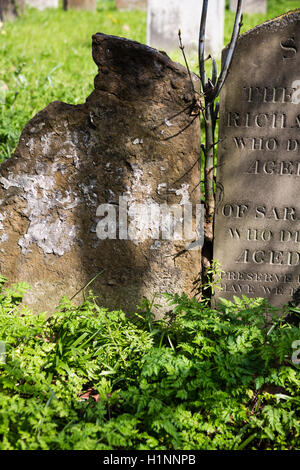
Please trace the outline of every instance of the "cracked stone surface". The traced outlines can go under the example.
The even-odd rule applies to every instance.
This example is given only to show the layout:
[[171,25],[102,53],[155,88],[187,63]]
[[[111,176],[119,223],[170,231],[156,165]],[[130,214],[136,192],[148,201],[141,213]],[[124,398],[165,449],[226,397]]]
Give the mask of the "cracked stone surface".
[[[188,110],[173,118],[191,102],[193,96],[191,83],[185,68],[171,61],[167,55],[133,41],[97,33],[93,38],[93,57],[98,67],[94,90],[83,105],[72,105],[55,101],[37,114],[25,127],[14,155],[0,166],[0,273],[8,278],[10,283],[26,281],[33,287],[23,300],[35,311],[53,312],[63,294],[71,297],[103,268],[103,274],[91,285],[101,304],[111,309],[122,307],[126,312],[134,311],[143,296],[152,299],[154,293],[158,293],[157,303],[161,303],[161,292],[186,292],[193,296],[196,292],[200,261],[200,251],[189,251],[173,259],[188,245],[184,240],[156,240],[143,233],[143,228],[136,225],[137,238],[130,240],[111,239],[100,240],[97,235],[97,225],[101,219],[96,213],[100,204],[110,204],[118,209],[119,196],[127,196],[129,217],[133,217],[141,204],[149,205],[200,203],[198,158],[200,143],[200,128],[198,120],[181,134],[169,140],[164,140],[188,125],[192,118]],[[195,89],[199,87],[198,79],[193,77]],[[83,297],[79,294],[73,301],[81,302]]]

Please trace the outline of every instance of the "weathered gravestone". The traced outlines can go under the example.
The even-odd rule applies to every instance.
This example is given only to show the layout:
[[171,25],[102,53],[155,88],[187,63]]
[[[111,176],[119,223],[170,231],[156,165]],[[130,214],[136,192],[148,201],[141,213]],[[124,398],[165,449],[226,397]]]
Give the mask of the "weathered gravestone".
[[[265,14],[267,11],[267,0],[244,0],[243,11],[245,13],[253,14],[256,13],[260,13]],[[230,8],[232,11],[236,11],[237,4],[237,0],[230,0]]]
[[40,10],[43,10],[47,8],[58,8],[58,0],[25,0],[26,4],[27,5],[31,7],[36,8]]
[[141,9],[145,10],[147,7],[147,0],[116,0],[116,8],[121,10]]
[[214,258],[220,261],[223,272],[221,285],[223,289],[217,296],[231,299],[235,295],[244,294],[251,297],[266,297],[275,305],[281,305],[292,300],[299,302],[300,274],[300,205],[299,194],[300,172],[300,95],[299,91],[300,49],[300,9],[267,22],[242,35],[238,42],[229,76],[221,95],[220,139],[217,178],[218,189],[216,203]]
[[[168,0],[168,2],[164,2],[160,0],[148,0],[147,21],[147,43],[154,47],[168,51],[172,51],[178,48],[178,30],[181,29],[184,46],[188,50],[198,50],[198,45],[199,31],[202,6],[202,1],[196,0]],[[224,24],[225,0],[209,0],[208,10],[206,34],[206,47],[207,53],[211,53],[215,57],[219,56],[223,47],[224,35]]]
[[66,10],[70,9],[85,10],[96,12],[97,3],[96,0],[63,0],[63,8]]
[[[93,38],[93,57],[99,69],[95,82],[95,89],[84,104],[75,106],[59,102],[52,103],[34,117],[24,128],[15,154],[0,166],[0,273],[8,278],[10,282],[25,281],[33,287],[24,300],[36,310],[53,310],[62,295],[73,295],[103,268],[103,274],[97,278],[92,287],[102,306],[132,311],[144,295],[151,300],[155,293],[184,291],[193,295],[197,292],[197,280],[200,269],[200,255],[198,250],[183,252],[188,244],[183,237],[172,236],[167,208],[176,203],[182,220],[183,208],[189,208],[188,202],[199,203],[199,171],[196,164],[199,153],[199,126],[196,122],[183,133],[170,140],[164,140],[188,125],[193,117],[187,112],[171,119],[191,102],[193,96],[191,83],[185,68],[172,62],[167,55],[133,41],[98,33]],[[135,212],[142,208],[142,217],[150,209],[160,216],[150,228],[136,223]],[[194,77],[196,90],[199,85],[198,79]],[[81,301],[83,296],[79,295],[74,300]],[[103,239],[103,230],[109,238]],[[110,214],[112,224],[107,222]],[[192,230],[189,241],[194,237]]]
[[24,0],[0,0],[0,21],[7,20],[7,19],[11,20],[18,16],[19,14],[23,12],[24,8]]

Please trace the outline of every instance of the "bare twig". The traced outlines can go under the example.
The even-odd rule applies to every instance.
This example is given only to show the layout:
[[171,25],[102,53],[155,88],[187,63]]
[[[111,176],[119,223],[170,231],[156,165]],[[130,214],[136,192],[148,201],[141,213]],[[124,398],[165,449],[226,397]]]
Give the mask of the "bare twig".
[[199,58],[198,56],[199,62],[199,69],[203,92],[205,87],[206,81],[204,52],[205,48],[205,34],[207,17],[208,5],[208,0],[203,0],[202,12],[201,19],[199,37],[199,45],[198,50]]
[[182,180],[185,176],[193,170],[196,165],[201,159],[201,154],[194,163],[183,175],[173,182],[173,184],[175,184]]
[[175,134],[170,136],[163,139],[161,140],[166,141],[176,137],[189,128],[199,116],[199,114],[197,114],[190,122],[190,123],[183,128],[178,132]]
[[182,52],[182,53],[185,63],[189,76],[191,84],[194,94],[196,93],[194,86],[194,85],[191,74],[187,60],[184,49],[184,46],[182,42],[181,34],[181,30],[179,29],[178,33],[180,48]]
[[219,103],[220,102],[216,103],[213,115],[213,128],[215,132],[216,123],[218,118],[219,110]]
[[156,126],[155,126],[151,129],[156,129],[166,124],[166,121],[170,121],[175,118],[182,114],[186,111],[191,108],[191,104],[189,104],[189,105],[182,109],[182,110],[166,119]]
[[201,184],[202,182],[203,184],[203,181],[199,181],[196,185],[191,191],[191,195]]
[[238,0],[234,26],[231,39],[222,67],[221,72],[219,77],[217,77],[217,68],[215,60],[211,57],[212,63],[212,80],[206,79],[204,52],[205,46],[205,35],[208,6],[208,0],[203,0],[199,38],[198,54],[199,56],[199,71],[205,103],[201,110],[203,115],[205,130],[205,144],[201,146],[204,156],[204,206],[205,210],[204,231],[204,244],[202,250],[202,283],[205,282],[209,268],[213,258],[212,246],[213,238],[213,227],[215,208],[216,203],[215,198],[215,179],[214,172],[215,168],[214,159],[214,149],[218,142],[215,141],[215,132],[219,109],[219,105],[216,100],[226,80],[236,46],[242,22],[242,12],[243,0]]
[[228,72],[230,66],[232,61],[233,56],[236,46],[242,24],[242,14],[243,0],[238,0],[238,3],[236,13],[235,21],[232,35],[230,43],[228,47],[227,53],[223,64],[219,78],[216,85],[214,95],[214,99],[219,95],[222,88],[225,82]]
[[217,65],[215,60],[212,56],[211,58],[212,62],[212,83],[214,87],[216,85],[217,77]]

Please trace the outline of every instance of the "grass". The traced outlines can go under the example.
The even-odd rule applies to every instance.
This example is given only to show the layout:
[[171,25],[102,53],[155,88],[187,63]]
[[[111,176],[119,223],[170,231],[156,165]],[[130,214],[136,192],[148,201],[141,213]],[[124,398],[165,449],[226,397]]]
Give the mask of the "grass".
[[[16,147],[21,131],[28,120],[52,101],[59,100],[74,104],[83,102],[93,89],[93,80],[97,70],[91,55],[91,37],[96,31],[130,38],[145,43],[146,39],[146,13],[142,11],[117,11],[114,0],[102,0],[98,2],[97,13],[48,9],[41,12],[34,9],[27,9],[24,15],[13,22],[8,22],[0,28],[0,161],[10,156]],[[298,0],[269,0],[268,15],[245,15],[242,32],[266,20],[283,13],[298,6]],[[234,14],[226,9],[225,28],[225,44],[230,40]],[[174,51],[170,56],[176,61],[183,63],[180,51]],[[189,58],[192,70],[197,71],[197,59],[195,55]]]
[[9,88],[7,92],[2,94],[2,105],[0,105],[0,160],[10,156],[16,145],[21,131],[28,120],[52,101],[59,100],[74,104],[83,102],[93,89],[93,79],[97,72],[96,66],[92,59],[91,52],[91,36],[98,31],[132,38],[141,42],[145,42],[146,19],[144,13],[139,11],[129,16],[126,12],[118,12],[111,1],[105,0],[100,3],[96,14],[89,12],[68,11],[49,9],[41,12],[31,9],[15,21],[6,23],[0,32],[0,47],[1,51],[0,66],[0,88],[3,83]]

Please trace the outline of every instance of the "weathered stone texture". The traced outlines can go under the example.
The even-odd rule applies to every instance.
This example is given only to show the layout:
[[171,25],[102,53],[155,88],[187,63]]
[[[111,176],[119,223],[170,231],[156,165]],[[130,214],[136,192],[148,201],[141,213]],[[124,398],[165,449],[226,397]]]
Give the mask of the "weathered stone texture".
[[[191,116],[186,111],[166,124],[160,124],[187,106],[192,98],[191,85],[185,68],[172,62],[167,55],[133,41],[98,33],[93,38],[93,57],[100,70],[95,79],[95,89],[84,104],[75,106],[59,102],[52,103],[34,117],[24,128],[15,154],[0,166],[0,273],[8,278],[10,282],[25,281],[32,285],[32,290],[24,299],[35,311],[42,310],[53,311],[61,296],[74,294],[103,268],[104,272],[92,285],[101,305],[133,311],[143,295],[151,299],[155,292],[186,292],[194,295],[197,289],[197,279],[200,268],[200,255],[198,251],[189,251],[173,259],[187,244],[182,241],[141,239],[133,240],[99,240],[96,234],[96,226],[100,219],[96,214],[97,207],[103,203],[118,204],[120,195],[126,195],[130,205],[137,203],[183,203],[188,200],[199,204],[199,172],[196,163],[199,153],[199,126],[198,122],[174,139],[164,140],[166,136],[176,133],[190,122]],[[81,301],[81,295],[73,299]]]
[[69,10],[67,9],[87,10],[92,11],[96,11],[96,0],[63,0],[64,9]]
[[116,0],[116,7],[121,10],[124,9],[124,10],[127,9],[131,10],[132,9],[141,9],[146,10],[147,6],[147,0]]
[[25,0],[26,5],[30,6],[31,7],[36,8],[40,10],[43,10],[47,8],[58,8],[58,0]]
[[282,305],[292,300],[299,303],[300,273],[300,207],[299,198],[300,164],[299,152],[300,146],[299,134],[300,126],[299,72],[300,66],[300,10],[296,10],[254,28],[239,39],[227,82],[221,93],[220,139],[217,176],[217,207],[215,225],[214,257],[220,261],[223,270],[222,281],[223,291],[217,295],[231,299],[235,295],[244,294],[251,297],[266,297],[275,305]]

